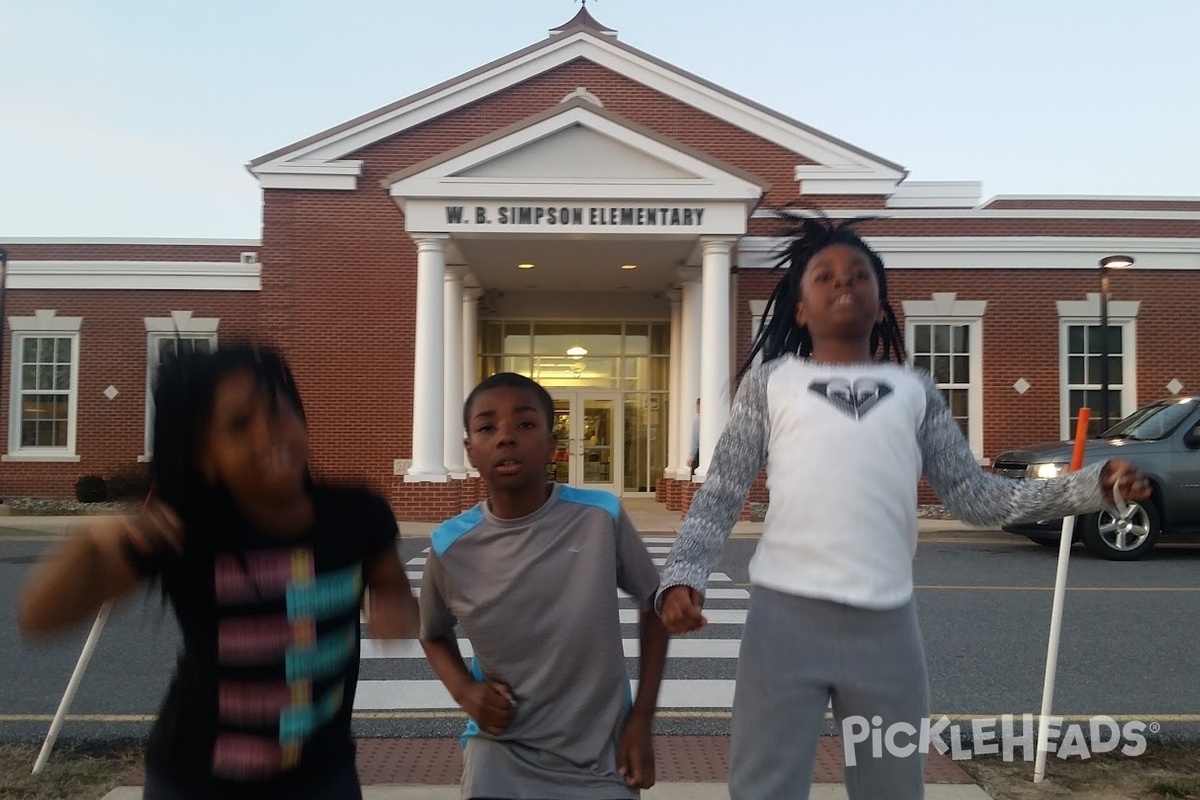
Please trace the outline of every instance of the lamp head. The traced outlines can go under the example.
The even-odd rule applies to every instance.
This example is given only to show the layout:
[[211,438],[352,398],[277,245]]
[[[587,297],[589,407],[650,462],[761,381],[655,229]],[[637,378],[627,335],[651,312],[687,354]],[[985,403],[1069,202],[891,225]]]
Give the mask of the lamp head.
[[1101,269],[1120,269],[1127,268],[1133,265],[1135,261],[1133,257],[1125,255],[1110,255],[1100,260],[1099,265]]

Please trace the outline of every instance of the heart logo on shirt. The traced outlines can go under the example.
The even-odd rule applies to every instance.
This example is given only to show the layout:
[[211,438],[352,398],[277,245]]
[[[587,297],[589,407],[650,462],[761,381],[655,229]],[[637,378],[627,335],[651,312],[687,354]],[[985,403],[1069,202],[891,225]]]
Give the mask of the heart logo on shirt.
[[885,397],[893,392],[891,385],[868,378],[861,378],[851,381],[839,377],[825,382],[815,381],[808,386],[810,391],[828,401],[837,408],[856,420],[860,420]]

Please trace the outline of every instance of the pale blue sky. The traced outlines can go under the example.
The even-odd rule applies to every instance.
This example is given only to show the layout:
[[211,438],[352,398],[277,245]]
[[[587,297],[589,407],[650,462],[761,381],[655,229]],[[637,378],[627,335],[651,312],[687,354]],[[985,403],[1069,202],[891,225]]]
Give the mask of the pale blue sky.
[[[248,160],[425,88],[539,40],[578,11],[578,1],[554,0],[0,0],[0,151],[3,155],[0,240],[7,236],[115,236],[258,237],[261,193],[244,166]],[[981,180],[985,197],[1003,193],[1160,195],[1200,196],[1200,44],[1200,3],[1195,0],[821,0],[590,0],[589,10],[630,44],[910,169],[910,180]]]

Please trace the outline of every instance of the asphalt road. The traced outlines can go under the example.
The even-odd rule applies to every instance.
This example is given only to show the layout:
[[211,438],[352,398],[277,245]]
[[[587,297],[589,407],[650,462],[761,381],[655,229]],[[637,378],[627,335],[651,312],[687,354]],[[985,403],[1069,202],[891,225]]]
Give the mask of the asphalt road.
[[[1072,554],[1053,713],[1082,719],[1100,714],[1161,725],[1161,734],[1200,738],[1200,643],[1195,634],[1200,613],[1200,547],[1161,546],[1145,561],[1126,563],[1101,562],[1077,547]],[[955,717],[1034,713],[1040,709],[1057,552],[1002,533],[926,534],[913,567],[931,681],[931,712]],[[179,641],[172,613],[153,596],[139,595],[118,605],[108,620],[63,730],[63,739],[124,738],[144,735],[166,688]],[[42,739],[78,659],[88,626],[37,645],[21,642],[15,623],[15,601],[31,563],[56,537],[0,527],[0,741]],[[723,611],[727,621],[686,639],[714,640],[672,645],[659,727],[664,734],[719,734],[727,732],[741,615],[746,608],[747,564],[757,540],[748,538],[730,540],[710,588],[721,587],[726,598],[708,601],[709,612]],[[431,671],[419,656],[390,657],[384,650],[363,661],[356,731],[370,736],[456,736],[462,727],[462,716],[439,702],[413,700],[415,690],[438,689]],[[416,573],[429,540],[408,538],[401,543],[402,557]],[[622,635],[636,640],[636,625],[627,624]],[[636,675],[636,659],[629,659],[631,674]]]

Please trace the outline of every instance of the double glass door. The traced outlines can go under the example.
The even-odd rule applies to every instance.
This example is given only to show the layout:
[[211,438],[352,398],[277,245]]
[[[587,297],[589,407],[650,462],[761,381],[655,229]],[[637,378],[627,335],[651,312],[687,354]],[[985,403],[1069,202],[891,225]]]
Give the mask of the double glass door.
[[620,392],[551,390],[554,401],[554,430],[557,440],[557,449],[553,466],[553,478],[556,482],[578,487],[601,489],[620,494],[622,470],[621,458],[622,406]]

